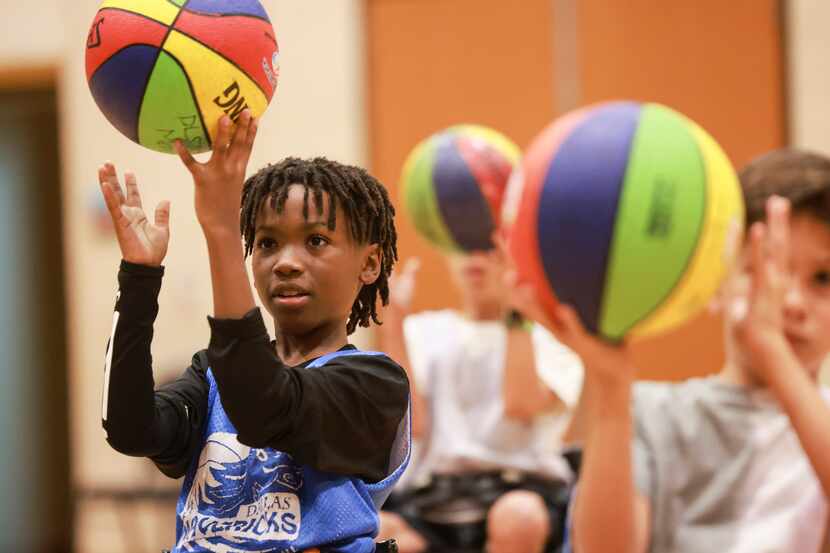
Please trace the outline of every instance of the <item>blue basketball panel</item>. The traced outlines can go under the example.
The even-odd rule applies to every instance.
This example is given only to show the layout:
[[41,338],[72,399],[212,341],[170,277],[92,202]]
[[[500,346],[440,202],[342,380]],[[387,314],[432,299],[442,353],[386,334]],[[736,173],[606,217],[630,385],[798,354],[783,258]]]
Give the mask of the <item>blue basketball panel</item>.
[[159,53],[159,48],[146,45],[134,45],[121,50],[98,68],[89,81],[89,85],[94,99],[111,124],[133,141],[138,142],[138,120],[143,97],[150,74],[154,67]]
[[617,207],[628,162],[630,148],[642,109],[638,103],[614,103],[598,109],[570,133],[557,150],[547,173],[539,201],[538,230],[540,252],[545,273],[559,301],[574,306],[588,330],[597,333],[605,283],[607,262],[613,234]]
[[184,5],[186,10],[205,14],[224,15],[222,14],[237,15],[248,15],[264,19],[270,21],[264,8],[258,0],[225,0],[217,2],[216,0],[191,0]]
[[489,206],[481,191],[477,181],[459,151],[454,137],[441,138],[437,146],[433,171],[433,179],[438,207],[444,222],[455,242],[465,251],[486,250],[493,248],[490,237],[494,229],[494,223]]

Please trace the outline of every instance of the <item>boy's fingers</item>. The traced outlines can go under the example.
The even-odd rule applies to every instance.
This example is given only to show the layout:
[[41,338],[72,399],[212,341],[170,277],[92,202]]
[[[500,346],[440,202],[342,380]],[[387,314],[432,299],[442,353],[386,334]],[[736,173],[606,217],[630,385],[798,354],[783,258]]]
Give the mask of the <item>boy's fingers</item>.
[[174,143],[174,148],[180,159],[187,169],[188,169],[192,174],[198,164],[197,160],[193,156],[187,148],[182,141],[177,139]]
[[775,269],[782,273],[787,270],[789,258],[789,202],[783,198],[777,197],[771,197],[768,202],[768,217],[769,223],[768,228],[767,253],[774,264]]
[[756,222],[750,228],[750,254],[752,267],[749,296],[754,297],[757,293],[764,285],[766,281],[767,262],[766,247],[766,229],[764,223]]
[[236,127],[233,133],[230,143],[230,149],[235,152],[241,148],[244,148],[247,144],[247,137],[251,121],[251,114],[249,109],[245,109],[236,121]]
[[213,146],[213,157],[225,155],[230,144],[231,136],[231,120],[227,115],[223,115],[218,122],[218,131]]
[[130,172],[125,172],[125,183],[127,191],[126,201],[126,205],[134,207],[140,207],[142,206],[140,194],[138,188],[137,181],[134,173]]
[[246,145],[251,149],[253,145],[258,131],[259,121],[253,117],[249,126],[247,135],[246,140]]
[[105,162],[103,173],[104,177],[104,181],[112,190],[118,198],[120,202],[124,202],[124,193],[120,185],[117,175],[115,167],[111,162]]
[[420,259],[417,257],[410,257],[404,265],[402,273],[408,276],[413,277],[416,275],[420,267],[421,263]]
[[165,229],[169,228],[170,202],[165,200],[165,201],[160,202],[156,208],[154,218],[156,227],[157,226]]

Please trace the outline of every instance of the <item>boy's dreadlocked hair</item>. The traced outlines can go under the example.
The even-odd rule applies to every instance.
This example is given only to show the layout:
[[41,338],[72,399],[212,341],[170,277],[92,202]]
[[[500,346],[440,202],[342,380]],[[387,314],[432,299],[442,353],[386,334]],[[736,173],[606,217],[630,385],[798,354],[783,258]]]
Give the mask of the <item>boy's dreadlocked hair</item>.
[[329,198],[328,228],[334,231],[336,224],[336,206],[342,207],[348,222],[351,237],[359,244],[378,244],[381,252],[381,272],[373,284],[363,286],[354,303],[347,324],[347,333],[351,334],[358,325],[368,327],[371,320],[378,324],[376,302],[378,294],[383,305],[387,305],[389,295],[388,278],[397,259],[396,234],[394,223],[395,210],[383,185],[362,168],[343,164],[320,157],[312,159],[301,159],[289,157],[276,164],[270,164],[249,178],[244,185],[241,208],[241,232],[245,242],[245,257],[253,252],[256,217],[265,201],[278,213],[282,213],[290,185],[297,184],[305,188],[303,215],[307,220],[309,213],[309,193],[313,194],[319,216],[323,210],[323,192],[327,193]]
[[830,224],[830,159],[826,156],[809,151],[794,149],[779,149],[760,156],[749,163],[740,172],[739,177],[746,207],[747,228],[754,222],[763,221],[766,215],[765,208],[766,200],[774,194],[790,200],[792,211],[807,211],[824,221]]

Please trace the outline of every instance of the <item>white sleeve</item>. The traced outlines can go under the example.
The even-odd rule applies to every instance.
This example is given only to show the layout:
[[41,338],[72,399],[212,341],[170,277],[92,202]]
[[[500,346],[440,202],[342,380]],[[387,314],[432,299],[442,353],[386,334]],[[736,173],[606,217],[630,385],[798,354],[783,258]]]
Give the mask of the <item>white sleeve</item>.
[[541,325],[535,324],[532,335],[537,372],[540,378],[560,399],[569,408],[573,408],[577,402],[583,382],[584,372],[581,361],[577,355],[558,341],[545,329]]
[[435,325],[430,323],[431,315],[426,312],[407,316],[404,321],[404,336],[408,359],[411,365],[410,369],[414,372],[414,377],[421,394],[426,397],[430,397],[430,370],[429,353],[432,349],[431,345],[431,330]]

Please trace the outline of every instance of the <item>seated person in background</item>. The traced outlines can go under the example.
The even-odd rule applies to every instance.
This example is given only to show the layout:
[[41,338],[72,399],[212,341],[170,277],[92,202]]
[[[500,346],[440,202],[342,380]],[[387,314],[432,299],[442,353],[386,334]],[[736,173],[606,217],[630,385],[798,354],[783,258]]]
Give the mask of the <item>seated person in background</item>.
[[[676,383],[633,383],[635,372],[625,345],[615,347],[586,333],[573,309],[563,305],[547,321],[541,313],[528,312],[582,357],[586,375],[585,389],[589,418],[583,463],[573,505],[572,546],[577,553],[747,552],[815,553],[826,539],[827,499],[830,488],[830,408],[817,383],[819,371],[830,350],[830,158],[793,150],[775,151],[750,163],[739,175],[747,207],[748,230],[742,254],[717,299],[724,312],[725,365],[718,375]],[[520,288],[518,297],[530,291]]]
[[396,538],[402,553],[484,551],[491,553],[538,553],[555,550],[561,542],[568,485],[573,476],[559,449],[559,441],[581,388],[582,370],[579,359],[538,326],[530,327],[512,310],[505,284],[505,259],[499,250],[449,257],[450,271],[462,297],[462,310],[433,311],[409,314],[417,260],[409,260],[402,273],[390,282],[390,303],[379,331],[382,348],[409,370],[413,411],[413,436],[420,448],[402,484],[381,516],[381,538]]

